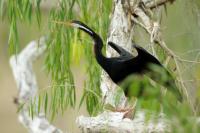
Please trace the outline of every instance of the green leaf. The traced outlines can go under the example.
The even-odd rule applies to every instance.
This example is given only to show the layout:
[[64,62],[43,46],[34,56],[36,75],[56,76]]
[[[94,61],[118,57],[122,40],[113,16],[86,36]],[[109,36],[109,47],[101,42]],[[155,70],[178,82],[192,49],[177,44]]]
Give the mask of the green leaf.
[[22,109],[24,107],[25,103],[23,103],[19,105],[17,109],[17,113],[19,113]]
[[45,114],[47,114],[48,106],[48,95],[46,91],[45,95],[45,99],[44,108]]
[[38,107],[37,111],[39,112],[37,112],[39,115],[40,112],[42,100],[42,96],[40,94],[38,97]]

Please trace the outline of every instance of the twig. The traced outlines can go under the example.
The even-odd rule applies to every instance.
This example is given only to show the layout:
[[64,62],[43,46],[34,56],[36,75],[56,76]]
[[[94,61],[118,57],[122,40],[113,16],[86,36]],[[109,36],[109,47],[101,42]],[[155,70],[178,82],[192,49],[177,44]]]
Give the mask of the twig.
[[176,0],[143,0],[144,3],[147,8],[153,9],[166,4],[167,3],[172,3]]

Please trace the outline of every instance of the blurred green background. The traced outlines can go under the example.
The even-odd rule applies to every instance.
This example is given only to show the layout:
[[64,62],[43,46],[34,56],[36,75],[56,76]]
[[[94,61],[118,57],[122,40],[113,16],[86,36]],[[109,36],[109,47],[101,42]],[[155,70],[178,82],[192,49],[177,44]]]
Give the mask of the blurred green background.
[[[162,31],[164,39],[169,48],[171,49],[178,55],[185,59],[192,60],[199,60],[200,42],[200,14],[197,10],[193,9],[193,5],[188,2],[182,2],[182,0],[178,0],[171,5],[167,5],[167,13],[166,15],[163,9],[162,18]],[[8,43],[9,31],[9,22],[5,19],[4,21],[0,21],[0,129],[2,133],[10,133],[14,132],[19,133],[28,132],[18,121],[17,108],[13,102],[13,98],[17,95],[17,91],[16,86],[9,63]],[[28,43],[32,40],[40,38],[45,32],[48,28],[47,21],[47,17],[49,10],[48,6],[55,4],[52,1],[51,5],[46,4],[51,2],[46,1],[42,6],[41,10],[42,12],[42,19],[41,28],[39,29],[36,23],[29,24],[27,23],[18,23],[19,38],[19,42],[22,48]],[[200,96],[200,81],[199,83],[200,75],[200,64],[185,63],[182,67],[182,74],[187,86],[190,97],[193,101],[196,96]],[[78,128],[75,123],[76,117],[80,115],[87,115],[84,104],[79,111],[76,107],[75,110],[71,109],[66,110],[63,116],[58,116],[53,123],[64,131],[79,132]],[[75,83],[77,87],[77,101],[79,101],[81,96],[83,92],[83,88],[84,80],[86,79],[85,72],[82,67],[84,65],[84,61],[80,61],[79,63],[74,63],[72,66],[72,71],[75,79]],[[36,72],[38,84],[41,89],[46,88],[50,85],[50,79],[47,74],[44,70],[44,59],[42,56],[34,65],[34,69]],[[143,32],[138,32],[138,36],[137,43],[146,43],[145,39],[142,36]],[[107,30],[106,28],[101,30]],[[195,80],[194,82],[189,80]]]

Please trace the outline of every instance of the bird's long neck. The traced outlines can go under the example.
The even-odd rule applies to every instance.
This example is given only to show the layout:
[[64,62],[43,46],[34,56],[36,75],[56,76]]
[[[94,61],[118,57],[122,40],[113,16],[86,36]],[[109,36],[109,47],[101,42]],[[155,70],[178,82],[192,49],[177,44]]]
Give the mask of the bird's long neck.
[[97,62],[102,66],[105,66],[103,65],[107,62],[105,62],[107,58],[102,54],[103,43],[101,39],[97,34],[96,37],[93,37],[94,43],[94,51]]
[[102,54],[103,42],[100,36],[97,34],[91,29],[87,26],[83,24],[81,25],[84,27],[80,27],[78,28],[90,35],[94,41],[94,49],[95,57],[97,61],[101,66],[102,67],[106,70],[108,65],[107,62],[108,64],[107,59],[107,57],[106,57]]

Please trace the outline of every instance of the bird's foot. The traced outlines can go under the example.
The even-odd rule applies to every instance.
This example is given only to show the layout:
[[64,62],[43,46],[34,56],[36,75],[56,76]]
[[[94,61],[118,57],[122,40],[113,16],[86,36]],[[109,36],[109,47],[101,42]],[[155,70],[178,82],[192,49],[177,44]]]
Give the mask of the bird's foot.
[[117,108],[113,111],[115,112],[119,112],[124,113],[123,118],[126,118],[133,119],[135,111],[135,109],[133,108]]

